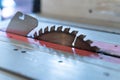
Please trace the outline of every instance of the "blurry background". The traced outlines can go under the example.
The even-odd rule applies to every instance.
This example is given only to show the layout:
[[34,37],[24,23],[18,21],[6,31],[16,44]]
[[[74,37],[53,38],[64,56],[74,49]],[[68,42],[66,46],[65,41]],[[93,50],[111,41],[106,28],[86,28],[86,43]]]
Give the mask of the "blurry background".
[[58,19],[65,20],[73,22],[75,22],[89,24],[103,26],[116,27],[120,27],[120,0],[42,0],[42,6],[41,11],[43,16],[45,16]]
[[0,0],[0,12],[1,20],[4,20],[10,18],[18,11],[20,11],[24,13],[28,13],[39,12],[40,6],[40,0]]
[[73,22],[89,24],[103,26],[120,27],[120,0],[0,0],[0,14],[1,20],[4,20],[10,18],[17,12],[15,11],[20,11],[24,13],[39,13],[39,16],[47,17],[48,18],[52,18],[60,20],[70,21]]

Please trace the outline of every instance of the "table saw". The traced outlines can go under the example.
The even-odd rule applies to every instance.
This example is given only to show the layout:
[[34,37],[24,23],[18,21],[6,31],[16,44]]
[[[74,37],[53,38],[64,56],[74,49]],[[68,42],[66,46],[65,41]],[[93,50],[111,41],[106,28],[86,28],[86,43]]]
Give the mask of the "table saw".
[[[34,15],[28,16],[30,15],[25,15],[20,12],[18,12],[13,18],[13,19],[5,21],[0,23],[0,55],[0,79],[3,80],[11,80],[16,79],[21,80],[90,80],[103,80],[101,79],[108,80],[118,80],[120,77],[120,33],[118,32],[111,31],[107,30],[99,30],[91,28],[85,27],[83,26],[93,26],[95,25],[79,24],[54,20],[36,16]],[[22,16],[20,15],[24,15],[24,17]],[[82,40],[81,42],[81,38],[82,36]]]

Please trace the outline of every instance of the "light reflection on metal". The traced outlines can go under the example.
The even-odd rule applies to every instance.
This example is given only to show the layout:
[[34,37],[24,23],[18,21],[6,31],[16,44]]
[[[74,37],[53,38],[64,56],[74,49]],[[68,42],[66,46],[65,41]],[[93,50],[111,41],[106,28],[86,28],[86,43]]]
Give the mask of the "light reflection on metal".
[[14,0],[2,0],[2,8],[3,6],[1,13],[2,18],[7,18],[11,16],[15,13],[15,8],[16,4]]
[[3,18],[7,18],[11,16],[15,13],[15,8],[13,7],[5,7],[7,8],[3,8],[2,12],[2,16]]
[[2,10],[0,8],[0,22],[2,19]]
[[2,0],[2,6],[5,7],[15,7],[15,5],[16,5],[14,0]]

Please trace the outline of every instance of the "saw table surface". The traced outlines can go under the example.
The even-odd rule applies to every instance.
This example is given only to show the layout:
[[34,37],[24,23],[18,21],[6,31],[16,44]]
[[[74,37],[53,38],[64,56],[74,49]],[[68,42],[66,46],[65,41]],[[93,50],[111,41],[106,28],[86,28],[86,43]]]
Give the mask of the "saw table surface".
[[[15,79],[25,79],[31,80],[29,79],[46,80],[97,80],[118,80],[120,77],[120,64],[116,63],[109,62],[102,60],[98,59],[90,58],[86,56],[80,56],[66,52],[60,51],[53,49],[45,47],[47,46],[38,45],[31,43],[31,41],[28,43],[7,37],[4,35],[8,35],[5,32],[1,31],[0,34],[0,59],[0,79],[8,80]],[[87,35],[86,39],[90,39],[94,41],[100,41],[110,43],[117,45],[120,45],[120,35],[118,34],[114,34],[109,32],[92,30],[88,29],[80,28],[75,26],[71,26],[67,23],[65,24],[53,23],[55,22],[50,23],[49,21],[45,21],[41,19],[39,22],[39,26],[28,35],[30,35],[35,31],[41,29],[39,28],[44,28],[47,26],[51,26],[56,25],[57,27],[61,25],[62,25],[65,27],[70,27],[72,32],[72,30],[76,30],[80,32],[77,34],[83,34]],[[9,22],[9,19],[8,21],[2,22],[0,24],[0,28],[1,30],[5,30]]]

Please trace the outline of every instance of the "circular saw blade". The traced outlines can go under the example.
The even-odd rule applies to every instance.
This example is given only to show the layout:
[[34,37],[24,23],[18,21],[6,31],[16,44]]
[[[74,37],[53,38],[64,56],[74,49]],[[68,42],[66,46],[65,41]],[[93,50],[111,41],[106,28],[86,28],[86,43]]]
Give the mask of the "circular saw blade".
[[[55,26],[53,26],[50,28],[50,32],[48,27],[47,26],[44,30],[44,32],[41,28],[38,33],[38,35],[36,31],[33,36],[35,36],[32,38],[39,40],[41,40],[49,42],[58,44],[71,47],[75,48],[89,51],[96,52],[100,49],[99,48],[95,46],[91,46],[92,42],[93,41],[89,40],[84,41],[84,38],[87,36],[80,34],[82,35],[77,36],[75,35],[79,32],[77,31],[68,32],[70,31],[70,28],[66,28],[63,30],[62,31],[63,27],[62,26],[58,27],[57,28],[55,31]],[[73,44],[74,41],[74,46]]]

